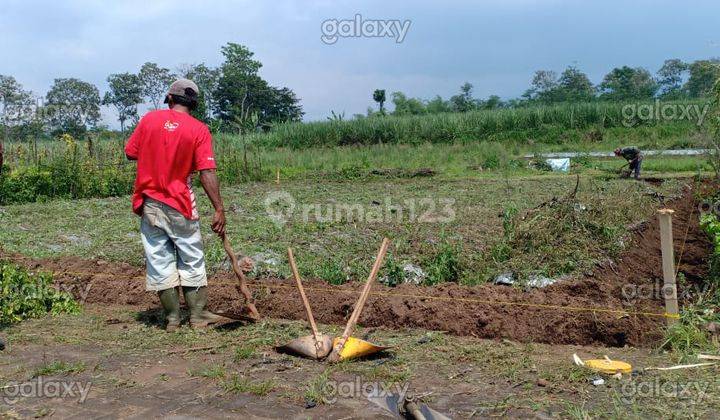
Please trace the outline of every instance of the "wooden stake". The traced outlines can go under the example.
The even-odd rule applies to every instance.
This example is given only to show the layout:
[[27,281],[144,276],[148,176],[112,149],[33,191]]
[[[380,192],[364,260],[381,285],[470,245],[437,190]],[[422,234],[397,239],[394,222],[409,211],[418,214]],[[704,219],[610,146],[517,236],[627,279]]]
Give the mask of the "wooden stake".
[[[675,212],[671,209],[660,209],[658,213],[661,237],[662,265],[663,271],[664,285],[662,291],[665,301],[665,309],[667,314],[672,315],[678,315],[679,311],[677,295],[677,290],[674,259],[673,239],[672,224],[672,214]],[[668,325],[674,324],[677,320],[675,317],[668,317],[667,320]]]
[[276,184],[280,185],[280,171],[278,167],[276,170]]

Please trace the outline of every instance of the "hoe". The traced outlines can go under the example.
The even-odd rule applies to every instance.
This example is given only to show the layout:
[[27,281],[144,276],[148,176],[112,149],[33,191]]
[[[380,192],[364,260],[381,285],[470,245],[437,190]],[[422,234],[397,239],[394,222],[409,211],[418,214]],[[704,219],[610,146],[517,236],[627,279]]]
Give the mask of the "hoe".
[[307,317],[313,333],[312,335],[300,337],[291,341],[287,344],[278,348],[279,351],[287,353],[296,354],[305,357],[319,360],[325,358],[330,352],[332,348],[332,337],[328,335],[319,333],[312,312],[310,305],[304,290],[294,257],[292,249],[288,247],[288,257],[292,272],[299,292],[306,311]]
[[245,276],[239,265],[237,258],[226,235],[222,235],[223,246],[231,262],[232,267],[235,274],[238,279],[239,283],[236,287],[244,297],[246,301],[250,316],[240,316],[222,315],[239,320],[253,322],[261,319],[261,317],[255,305],[251,292],[247,286]]
[[390,242],[388,238],[384,238],[381,247],[364,288],[349,319],[342,336],[337,338],[333,342],[333,347],[332,351],[328,357],[328,361],[332,362],[365,356],[379,352],[388,348],[376,345],[360,339],[350,336],[354,329],[359,319],[360,315],[369,295],[373,283],[381,267]]
[[288,249],[288,257],[295,280],[302,299],[313,334],[298,338],[283,346],[278,347],[277,350],[283,352],[318,360],[328,357],[328,361],[332,362],[370,355],[389,348],[376,345],[360,339],[350,336],[357,322],[369,295],[370,289],[378,273],[389,245],[389,240],[385,237],[367,281],[360,295],[342,336],[334,339],[328,335],[319,333],[297,269],[292,249]]

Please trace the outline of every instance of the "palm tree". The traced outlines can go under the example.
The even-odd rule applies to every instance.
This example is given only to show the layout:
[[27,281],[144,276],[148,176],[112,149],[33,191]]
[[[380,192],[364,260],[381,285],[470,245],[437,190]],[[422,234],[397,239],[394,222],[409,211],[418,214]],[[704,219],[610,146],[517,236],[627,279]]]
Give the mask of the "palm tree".
[[386,93],[384,89],[376,89],[373,94],[373,100],[379,104],[379,112],[384,115],[384,103],[386,100]]

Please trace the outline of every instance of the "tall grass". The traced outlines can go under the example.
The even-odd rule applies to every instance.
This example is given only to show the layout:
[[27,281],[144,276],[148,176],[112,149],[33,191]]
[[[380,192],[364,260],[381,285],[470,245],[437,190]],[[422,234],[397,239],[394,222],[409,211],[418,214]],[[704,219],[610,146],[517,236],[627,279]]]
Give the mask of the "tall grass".
[[559,143],[563,142],[562,131],[594,128],[599,129],[642,125],[693,124],[688,121],[672,121],[640,120],[623,114],[624,103],[591,102],[511,109],[487,110],[464,113],[450,113],[396,117],[374,117],[343,121],[332,121],[284,124],[276,126],[270,133],[253,135],[248,140],[254,143],[274,147],[309,148],[307,147],[382,144],[409,144],[487,141],[500,141],[510,139],[553,139]]
[[[570,150],[611,149],[620,144],[633,144],[640,147],[682,147],[695,145],[698,128],[690,121],[643,122],[640,126],[626,127],[629,122],[623,114],[623,104],[586,103],[462,113],[398,117],[376,117],[345,121],[333,121],[278,125],[269,133],[245,135],[217,134],[214,143],[220,178],[226,184],[270,180],[279,172],[283,179],[324,177],[349,179],[366,176],[374,169],[404,169],[408,173],[421,168],[431,168],[449,175],[466,174],[470,171],[522,168],[525,164],[517,156],[546,150]],[[5,166],[0,173],[0,205],[58,198],[81,198],[125,195],[131,192],[136,167],[124,157],[124,137],[114,136],[79,141],[66,136],[61,140],[30,140],[5,144]]]

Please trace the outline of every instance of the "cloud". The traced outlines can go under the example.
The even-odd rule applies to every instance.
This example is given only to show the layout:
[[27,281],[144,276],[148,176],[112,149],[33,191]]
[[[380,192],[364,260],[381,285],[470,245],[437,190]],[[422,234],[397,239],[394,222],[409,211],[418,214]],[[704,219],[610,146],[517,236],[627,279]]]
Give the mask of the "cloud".
[[[113,72],[137,71],[144,61],[152,61],[173,69],[182,63],[205,63],[215,66],[221,62],[220,47],[229,41],[247,45],[264,65],[261,74],[273,84],[292,88],[301,97],[308,119],[324,119],[331,110],[361,113],[373,103],[370,96],[374,88],[384,88],[389,92],[400,90],[413,97],[431,98],[438,93],[447,99],[465,80],[474,84],[479,98],[495,94],[505,97],[518,97],[528,86],[534,69],[560,70],[573,63],[589,74],[595,83],[615,65],[645,66],[654,72],[664,59],[676,56],[688,60],[717,56],[719,39],[714,31],[720,4],[706,0],[683,6],[669,1],[571,0],[446,0],[387,1],[368,0],[361,3],[344,0],[208,1],[133,0],[108,2],[86,0],[50,1],[7,0],[0,15],[0,49],[3,53],[0,74],[12,74],[23,84],[40,95],[47,91],[55,77],[77,77],[106,89],[106,77]],[[412,23],[406,38],[400,45],[389,39],[341,39],[331,47],[320,41],[323,20],[352,18],[357,13],[368,19],[410,19]]]

